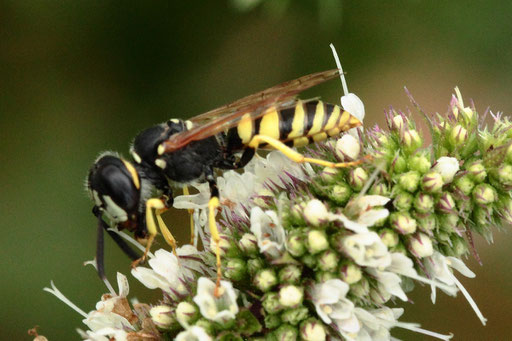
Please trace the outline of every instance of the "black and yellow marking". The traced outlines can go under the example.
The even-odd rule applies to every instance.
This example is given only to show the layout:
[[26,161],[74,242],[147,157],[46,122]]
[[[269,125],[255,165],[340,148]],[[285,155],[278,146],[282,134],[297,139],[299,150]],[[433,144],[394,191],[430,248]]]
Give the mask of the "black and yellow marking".
[[[323,141],[329,137],[335,136],[342,132],[361,125],[360,121],[339,106],[316,100],[304,102],[302,101],[297,101],[295,106],[278,110],[277,108],[271,107],[260,117],[256,119],[252,119],[250,114],[245,114],[236,127],[230,129],[228,135],[230,138],[229,144],[232,150],[243,149],[244,146],[254,147],[255,143],[252,139],[258,135],[279,141],[288,146],[299,147],[315,142]],[[273,149],[276,147],[263,142],[257,147],[266,149],[270,148]]]

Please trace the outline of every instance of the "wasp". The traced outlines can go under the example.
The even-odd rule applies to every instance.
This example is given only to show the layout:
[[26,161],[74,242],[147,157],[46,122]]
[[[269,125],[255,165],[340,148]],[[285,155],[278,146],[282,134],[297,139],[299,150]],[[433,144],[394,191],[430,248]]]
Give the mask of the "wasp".
[[[217,272],[217,288],[221,278],[220,238],[215,219],[217,209],[220,205],[219,194],[215,179],[215,170],[241,169],[250,161],[258,148],[279,150],[292,160],[299,163],[307,162],[327,167],[348,167],[358,164],[362,161],[338,163],[306,157],[292,148],[304,146],[310,143],[321,141],[362,124],[358,119],[339,106],[316,100],[301,100],[296,97],[300,92],[340,75],[337,69],[312,74],[280,84],[188,120],[172,119],[144,130],[136,136],[130,150],[133,161],[128,161],[112,154],[103,155],[94,164],[89,173],[88,184],[89,193],[95,202],[93,211],[98,218],[98,234],[102,234],[106,225],[102,219],[103,215],[119,228],[134,232],[137,239],[146,239],[146,250],[138,260],[117,235],[114,239],[125,253],[135,260],[133,266],[145,258],[159,229],[175,253],[176,242],[160,215],[172,205],[173,185],[185,186],[193,182],[205,182],[209,184],[211,196],[208,205],[208,225],[215,248]],[[103,277],[103,251],[99,236],[97,256],[99,274]]]

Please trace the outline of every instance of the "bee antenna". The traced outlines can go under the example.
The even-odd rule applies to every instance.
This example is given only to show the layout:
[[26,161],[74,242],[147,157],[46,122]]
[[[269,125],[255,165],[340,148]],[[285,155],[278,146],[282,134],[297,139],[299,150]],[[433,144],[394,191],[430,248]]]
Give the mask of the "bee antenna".
[[336,50],[333,44],[331,43],[330,45],[336,64],[340,74],[340,77],[344,93],[345,96],[349,94],[347,85],[343,70],[341,64]]

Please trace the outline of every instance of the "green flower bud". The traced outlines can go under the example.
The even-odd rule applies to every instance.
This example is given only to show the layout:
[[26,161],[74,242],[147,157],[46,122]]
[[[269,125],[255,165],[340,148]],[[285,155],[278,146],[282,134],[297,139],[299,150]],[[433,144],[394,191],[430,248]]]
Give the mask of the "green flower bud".
[[437,241],[443,243],[448,243],[450,240],[450,235],[452,234],[444,231],[439,231],[438,233],[437,231],[436,237]]
[[483,164],[482,164],[480,160],[479,162],[475,162],[468,167],[467,169],[471,178],[477,183],[481,183],[482,182],[486,179],[487,175],[486,169],[485,168]]
[[431,162],[425,155],[417,154],[412,157],[409,160],[408,164],[411,171],[415,171],[421,174],[425,174],[429,171],[431,167]]
[[244,339],[240,336],[238,332],[224,331],[223,332],[222,332],[216,337],[216,341],[243,341]]
[[405,212],[395,212],[390,215],[390,219],[392,227],[400,233],[403,234],[410,234],[416,232],[416,220],[411,217],[409,213]]
[[406,249],[404,244],[402,243],[400,243],[395,246],[391,248],[390,247],[390,252],[395,253],[400,253],[406,256],[408,256],[408,253]]
[[315,277],[316,281],[320,283],[325,282],[332,279],[336,279],[339,277],[336,273],[332,272],[322,271],[316,271],[315,273]]
[[249,259],[247,262],[247,267],[248,273],[252,276],[256,274],[256,272],[263,268],[265,264],[263,260],[259,258],[255,258],[257,259]]
[[512,161],[512,143],[507,149],[505,159],[506,162],[511,163]]
[[330,249],[328,249],[323,252],[317,257],[317,261],[319,269],[323,271],[333,271],[337,268],[339,260],[339,257],[337,253]]
[[420,213],[428,213],[433,212],[434,206],[434,200],[432,196],[428,194],[421,192],[416,195],[416,196],[413,203],[415,210]]
[[275,314],[283,310],[283,307],[280,302],[279,298],[279,294],[278,294],[274,292],[270,292],[266,294],[265,294],[263,298],[262,305],[265,311],[269,314]]
[[328,216],[328,212],[326,207],[319,199],[314,199],[309,201],[304,209],[304,217],[308,223],[314,226],[319,226],[326,222]]
[[414,171],[410,171],[408,172],[403,174],[399,177],[398,182],[399,186],[404,189],[404,190],[412,193],[415,192],[418,187],[420,180],[420,175],[418,172]]
[[171,307],[166,305],[158,305],[152,307],[149,312],[152,320],[155,325],[160,329],[167,329],[171,327],[171,325],[175,323],[175,320],[173,315],[173,311]]
[[468,133],[466,129],[459,124],[455,125],[457,126],[454,126],[450,133],[449,138],[450,143],[455,146],[460,146],[466,141],[468,137]]
[[416,130],[412,129],[408,130],[406,130],[402,136],[402,141],[406,150],[410,152],[412,152],[419,148],[423,143],[423,141]]
[[425,231],[432,231],[437,227],[437,223],[435,215],[427,215],[429,216],[422,217],[417,219],[417,226],[421,229]]
[[272,198],[276,195],[275,194],[274,192],[266,188],[261,188],[263,189],[258,190],[256,194],[258,195],[253,198],[253,201],[256,205],[261,207],[262,208],[269,208],[269,201],[268,199]]
[[348,260],[344,260],[340,266],[340,278],[345,282],[350,285],[356,283],[361,280],[362,276],[362,272],[361,268],[354,263]]
[[264,292],[268,291],[269,290],[278,283],[278,279],[273,269],[262,269],[257,272],[253,280],[254,285],[260,290]]
[[305,266],[311,269],[314,269],[316,266],[317,262],[317,258],[313,255],[308,253],[308,254],[303,255],[300,260]]
[[305,207],[306,204],[303,202],[299,202],[301,203],[294,204],[290,209],[290,214],[291,218],[297,221],[303,221],[303,211]]
[[408,239],[408,247],[412,254],[419,258],[423,258],[427,257],[432,256],[434,251],[431,239],[425,234],[420,232],[413,235]]
[[283,307],[288,308],[293,308],[299,306],[302,302],[304,296],[304,292],[303,288],[293,285],[285,285],[280,288],[279,293],[279,302]]
[[326,341],[326,333],[324,325],[321,322],[314,318],[310,318],[307,320],[302,322],[300,326],[300,332],[301,340],[306,341]]
[[505,165],[500,166],[497,172],[497,177],[499,182],[503,185],[507,186],[511,186],[512,184],[512,165],[505,164]]
[[287,265],[280,270],[278,275],[280,283],[288,283],[292,284],[297,283],[300,281],[302,273],[302,269],[298,266],[289,264],[291,265]]
[[230,279],[234,281],[239,281],[245,278],[245,277],[247,273],[247,268],[246,263],[243,259],[237,258],[229,258],[226,263],[224,274],[226,278]]
[[298,333],[299,335],[297,328],[294,327],[290,325],[284,324],[285,325],[281,325],[278,329],[274,331],[275,338],[280,341],[294,341],[298,340]]
[[[273,314],[269,314],[271,315],[265,315],[264,320],[265,327],[269,329],[273,329],[276,328],[282,324],[282,321],[279,315]],[[262,339],[265,340],[269,340],[266,338]]]
[[405,158],[401,156],[399,156],[394,162],[394,163],[392,167],[393,173],[398,174],[405,172],[407,169],[407,162]]
[[287,251],[293,256],[295,257],[299,257],[303,255],[306,251],[306,246],[302,232],[298,231],[293,231],[287,236],[286,247]]
[[370,286],[369,282],[366,278],[362,277],[361,280],[354,284],[350,284],[350,292],[355,296],[359,298],[365,299],[369,296],[370,290]]
[[319,175],[321,179],[325,181],[327,183],[332,183],[336,181],[340,171],[338,170],[340,169],[329,167],[325,167],[320,173]]
[[389,248],[397,245],[399,241],[399,237],[397,233],[391,229],[389,228],[385,228],[381,230],[378,233],[383,243]]
[[[232,252],[234,247],[232,244],[230,236],[226,234],[220,233],[219,235],[220,239],[219,240],[220,254],[221,256],[225,256],[228,252]],[[215,245],[215,242],[211,241],[211,245]]]
[[465,175],[461,177],[457,179],[456,179],[454,183],[456,188],[465,195],[468,196],[471,194],[475,184],[471,179],[469,175]]
[[348,178],[348,182],[351,187],[355,190],[357,191],[361,190],[364,186],[368,179],[368,175],[366,171],[361,167],[357,167],[350,170]]
[[257,254],[258,252],[258,248],[257,239],[254,235],[249,233],[245,233],[238,242],[240,250],[246,255],[249,256],[253,256]]
[[375,142],[378,146],[383,147],[389,144],[390,143],[390,139],[388,137],[385,133],[377,133],[375,137]]
[[309,310],[305,307],[298,307],[300,308],[295,308],[284,311],[281,315],[282,322],[286,322],[290,324],[295,326],[297,325],[302,321],[309,317]]
[[468,247],[467,243],[465,239],[454,235],[451,240],[452,245],[452,249],[455,257],[460,257],[464,255],[468,252]]
[[344,251],[344,247],[343,240],[347,233],[341,232],[337,232],[333,234],[332,234],[329,239],[330,242],[330,246],[337,251],[341,253],[345,252]]
[[456,207],[455,201],[454,200],[452,196],[448,193],[443,193],[439,199],[438,200],[437,205],[437,209],[440,211],[444,213],[451,213],[455,211]]
[[400,133],[404,130],[404,128],[408,126],[408,121],[404,116],[399,114],[400,115],[395,115],[392,120],[391,128],[392,130],[397,132]]
[[438,173],[434,171],[430,171],[423,176],[422,180],[421,187],[425,192],[430,193],[437,193],[441,191],[442,187],[444,184],[441,174]]
[[457,213],[452,213],[450,214],[443,214],[439,215],[439,225],[440,229],[446,232],[452,233],[456,231],[455,230],[457,226],[459,221],[459,217]]
[[389,194],[389,190],[386,185],[387,184],[381,183],[376,183],[378,184],[374,184],[369,191],[369,194],[374,195],[388,196]]
[[197,307],[193,304],[185,301],[181,301],[176,308],[176,319],[183,325],[188,325],[192,324],[198,319],[199,315],[199,313]]
[[393,201],[393,204],[395,208],[399,211],[409,211],[412,205],[413,200],[413,196],[409,193],[403,191],[399,193],[398,193]]
[[379,290],[379,288],[375,288],[370,290],[370,299],[373,304],[379,305],[383,305],[388,302],[391,298],[391,293],[384,289],[383,290]]
[[501,214],[503,220],[509,224],[511,224],[512,222],[512,199],[505,197],[500,197],[498,201],[500,216]]
[[477,225],[484,226],[488,224],[489,224],[491,217],[490,215],[492,211],[490,209],[477,206],[478,207],[475,207],[472,213],[473,213],[473,219]]
[[479,204],[483,205],[487,205],[495,201],[496,199],[496,193],[493,187],[487,184],[478,184],[474,189],[472,193],[473,195],[474,200]]
[[329,198],[339,205],[343,205],[344,204],[349,200],[351,195],[352,195],[352,190],[348,184],[344,183],[339,183],[333,186],[328,194]]
[[307,235],[307,246],[308,250],[311,254],[315,254],[325,250],[329,248],[329,243],[325,232],[320,230],[310,230],[308,234]]
[[215,328],[213,323],[205,318],[201,318],[197,320],[194,325],[200,327],[204,329],[206,333],[210,335],[214,335],[215,333]]

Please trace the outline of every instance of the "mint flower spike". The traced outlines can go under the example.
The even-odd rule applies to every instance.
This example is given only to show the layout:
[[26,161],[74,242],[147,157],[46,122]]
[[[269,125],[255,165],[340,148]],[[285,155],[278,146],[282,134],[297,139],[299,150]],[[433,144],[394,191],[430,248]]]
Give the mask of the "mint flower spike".
[[[360,128],[353,129],[337,139],[312,146],[304,152],[317,158],[338,162],[356,160],[370,154],[373,160],[350,168],[328,168],[292,162],[279,151],[272,151],[263,157],[257,156],[240,172],[228,171],[217,177],[221,203],[217,221],[221,238],[223,276],[220,285],[220,296],[215,296],[216,258],[210,247],[210,234],[207,226],[209,190],[206,184],[195,185],[198,194],[177,196],[174,201],[175,208],[194,210],[195,227],[204,247],[204,252],[189,244],[178,248],[177,255],[165,250],[157,250],[149,256],[148,265],[132,269],[132,276],[150,289],[159,289],[163,296],[156,302],[134,304],[133,311],[127,300],[129,286],[125,276],[118,274],[119,294],[108,284],[110,295],[104,295],[93,311],[86,313],[71,303],[52,285],[52,289],[45,288],[81,314],[89,330],[78,333],[89,340],[125,340],[150,335],[156,339],[193,340],[300,340],[315,341],[338,340],[394,340],[391,329],[397,327],[443,340],[453,337],[420,328],[419,324],[399,321],[405,309],[389,308],[394,300],[408,301],[407,294],[417,282],[431,286],[431,299],[435,304],[437,289],[451,296],[462,293],[484,325],[486,320],[469,294],[454,274],[454,269],[466,277],[475,276],[460,259],[475,247],[463,237],[478,233],[492,241],[491,228],[512,220],[512,122],[501,115],[493,115],[493,126],[485,126],[474,107],[465,107],[460,91],[456,87],[448,114],[429,119],[433,145],[424,145],[429,139],[422,135],[410,113],[391,109],[387,114],[388,129],[375,128],[366,133]],[[357,96],[348,92],[344,76],[341,72],[344,95],[340,98],[344,108],[362,120],[365,107]]]

